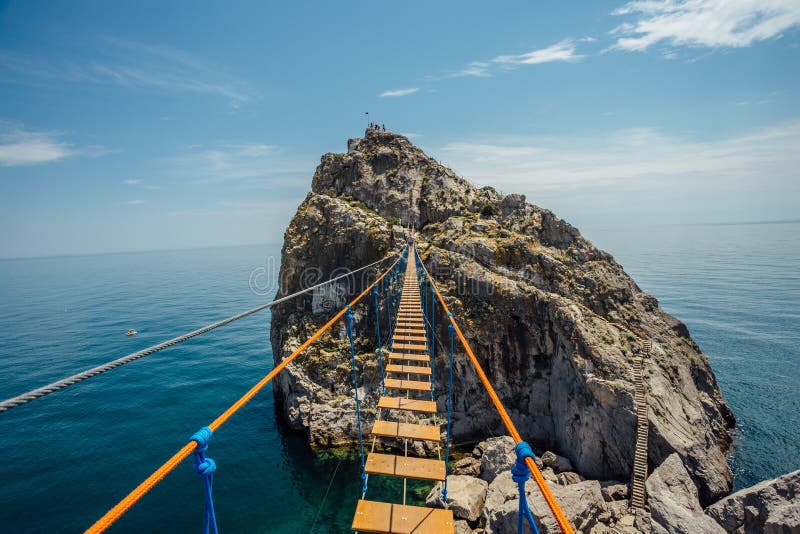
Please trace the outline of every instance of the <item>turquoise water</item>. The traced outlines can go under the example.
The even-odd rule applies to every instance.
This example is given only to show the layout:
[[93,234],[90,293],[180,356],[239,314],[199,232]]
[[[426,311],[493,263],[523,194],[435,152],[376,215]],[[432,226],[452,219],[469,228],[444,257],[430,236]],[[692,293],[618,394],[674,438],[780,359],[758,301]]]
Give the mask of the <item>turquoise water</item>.
[[[78,532],[91,524],[181,446],[196,429],[208,423],[272,367],[267,310],[0,416],[0,532]],[[657,296],[666,309],[684,320],[710,358],[725,393],[740,421],[732,463],[739,486],[800,467],[800,445],[794,434],[800,426],[800,389],[796,378],[800,363],[799,225],[744,225],[736,226],[679,226],[588,230],[586,235],[615,256],[646,290]],[[276,245],[198,250],[0,261],[0,397],[5,398],[63,376],[147,346],[256,305],[268,298],[251,291],[250,274],[280,252]],[[358,494],[358,469],[352,458],[311,454],[300,437],[281,426],[276,418],[271,391],[266,389],[215,434],[208,453],[218,464],[214,493],[221,529],[232,532],[346,532]],[[191,531],[199,527],[202,498],[200,481],[186,461],[120,520],[115,531]],[[370,496],[399,496],[399,487],[385,485],[377,477],[370,481]],[[141,332],[131,339],[123,334],[131,327]],[[332,490],[325,494],[334,473]]]
[[[179,448],[196,429],[209,423],[272,368],[268,311],[241,320],[0,416],[0,532],[79,532],[89,526]],[[201,250],[1,261],[0,270],[0,397],[4,398],[139,349],[254,306],[268,298],[255,294],[248,285],[251,271],[265,267],[267,258],[279,253],[278,247],[240,247]],[[313,456],[299,436],[281,427],[275,415],[271,390],[267,388],[215,434],[208,453],[218,464],[214,490],[220,526],[229,532],[308,532],[319,512],[314,532],[341,532],[349,526],[358,492],[358,471],[353,460]],[[201,482],[186,461],[118,522],[116,532],[191,531],[198,529],[202,504]],[[327,486],[335,470],[336,481],[320,513]],[[374,482],[370,491],[400,491]],[[131,339],[123,334],[132,327],[140,333]]]
[[730,459],[736,487],[740,488],[800,468],[800,379],[800,224],[777,224],[654,226],[620,229],[597,229],[586,234],[598,246],[610,251],[644,290],[656,296],[664,308],[687,324],[691,334],[708,356],[724,395],[738,419],[734,445]]

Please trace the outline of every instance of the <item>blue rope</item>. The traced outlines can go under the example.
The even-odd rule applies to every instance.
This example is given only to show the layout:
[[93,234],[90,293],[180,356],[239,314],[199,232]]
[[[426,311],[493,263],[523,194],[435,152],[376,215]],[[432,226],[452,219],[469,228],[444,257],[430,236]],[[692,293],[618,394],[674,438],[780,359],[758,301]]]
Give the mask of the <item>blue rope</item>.
[[361,460],[362,499],[367,491],[367,475],[365,469],[365,460],[362,429],[360,414],[360,404],[358,392],[357,369],[356,364],[354,343],[353,336],[353,315],[348,304],[346,313],[347,327],[347,333],[349,340],[351,351],[352,369],[355,394],[355,398],[359,439],[359,444]]
[[[447,414],[447,436],[445,461],[446,465],[446,476],[442,493],[443,501],[447,504],[447,474],[449,470],[449,454],[451,438],[451,422],[453,381],[453,360],[454,334],[455,329],[451,323],[448,328],[450,342],[449,347],[449,382],[448,391]],[[452,317],[452,313],[448,313],[448,318]]]
[[431,310],[431,361],[432,381],[431,400],[434,400],[435,368],[435,303],[434,298],[435,290],[433,284],[430,284],[431,288],[431,299],[432,303]]
[[518,534],[523,534],[525,519],[526,517],[533,534],[538,534],[539,532],[528,504],[525,488],[525,484],[530,477],[530,470],[525,461],[526,458],[531,458],[535,460],[535,456],[529,444],[525,441],[521,441],[515,446],[516,458],[516,463],[511,467],[512,480],[518,484],[519,490]]
[[205,457],[205,452],[208,447],[208,443],[212,435],[212,431],[209,427],[204,427],[191,436],[191,441],[198,442],[194,452],[194,464],[196,472],[203,478],[205,490],[205,500],[203,520],[203,534],[217,534],[218,530],[212,496],[212,490],[213,474],[216,469],[216,465],[213,459]]
[[376,319],[377,347],[380,370],[382,395],[386,394],[385,387],[383,365],[381,337],[380,332],[380,318],[379,295],[377,288],[373,288],[374,306],[375,307]]
[[392,279],[393,272],[387,276],[386,281],[386,298],[388,310],[388,330],[390,342],[389,346],[390,350],[393,348],[393,334],[392,297],[391,293],[392,289],[391,277]]

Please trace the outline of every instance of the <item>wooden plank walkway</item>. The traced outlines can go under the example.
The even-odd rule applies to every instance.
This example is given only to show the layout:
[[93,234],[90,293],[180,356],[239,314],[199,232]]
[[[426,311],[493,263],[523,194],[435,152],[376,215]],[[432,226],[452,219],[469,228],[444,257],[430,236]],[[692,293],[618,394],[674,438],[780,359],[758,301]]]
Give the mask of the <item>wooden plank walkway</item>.
[[399,379],[385,378],[384,380],[384,384],[387,389],[394,389],[424,392],[430,392],[431,388],[431,384],[430,381],[423,381]]
[[371,434],[376,436],[392,438],[405,438],[422,441],[432,441],[437,442],[441,441],[441,431],[439,425],[428,425],[413,423],[406,423],[395,421],[378,420],[374,423]]
[[378,402],[378,408],[403,410],[407,411],[433,414],[437,412],[436,402],[432,401],[417,399],[410,399],[402,397],[397,397],[381,396]]
[[[356,531],[389,534],[454,534],[454,518],[452,510],[436,509],[423,506],[410,506],[406,504],[407,479],[441,481],[446,477],[446,463],[440,458],[422,458],[408,456],[408,441],[426,441],[438,444],[441,440],[441,428],[437,418],[437,403],[432,398],[432,370],[425,321],[422,309],[412,244],[405,273],[403,289],[394,327],[391,346],[383,380],[386,389],[396,391],[395,396],[383,395],[377,400],[378,416],[369,432],[373,437],[373,447],[365,462],[365,471],[370,476],[389,476],[403,478],[402,504],[372,501],[363,498],[358,502],[351,528]],[[374,452],[378,437],[403,440],[403,455]],[[390,416],[404,416],[406,420],[382,420],[383,410]],[[406,422],[408,416],[402,413],[417,414],[416,422]],[[433,415],[427,423],[418,418]],[[404,377],[420,378],[412,380]]]
[[429,377],[432,373],[432,368],[425,366],[414,365],[394,364],[388,364],[386,367],[386,372],[406,374],[428,375]]
[[452,510],[437,509],[379,502],[364,500],[359,500],[351,529],[361,532],[392,534],[454,534],[454,520]]
[[368,456],[365,465],[367,474],[393,476],[422,480],[443,481],[445,477],[445,462],[440,460],[376,453],[372,452]]
[[429,362],[430,360],[429,356],[424,354],[416,354],[406,353],[390,352],[388,356],[390,360],[400,360],[422,362]]

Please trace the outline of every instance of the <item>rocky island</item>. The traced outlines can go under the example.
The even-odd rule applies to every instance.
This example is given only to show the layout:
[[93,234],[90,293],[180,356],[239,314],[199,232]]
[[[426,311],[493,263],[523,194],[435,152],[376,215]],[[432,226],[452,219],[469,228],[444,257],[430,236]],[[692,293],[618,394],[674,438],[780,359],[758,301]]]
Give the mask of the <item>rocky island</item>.
[[[363,138],[349,140],[346,154],[325,154],[313,177],[312,188],[285,232],[278,297],[380,259],[402,248],[406,225],[414,225],[418,250],[524,438],[538,451],[540,468],[577,532],[800,532],[800,509],[794,492],[800,488],[800,471],[729,496],[734,483],[725,456],[736,419],[722,396],[710,365],[683,323],[666,313],[655,298],[642,291],[611,255],[596,248],[569,224],[517,194],[504,195],[490,187],[476,187],[430,157],[403,136],[370,129]],[[513,445],[464,353],[456,354],[452,440],[467,452],[452,468],[449,483],[458,532],[515,532],[518,494],[508,471],[514,460]],[[349,346],[343,331],[332,331],[278,377],[273,389],[284,420],[293,428],[305,433],[312,448],[349,446],[357,442]],[[270,333],[276,364],[304,341],[332,306],[342,307],[345,297],[361,290],[366,282],[358,276],[274,308]],[[373,407],[381,386],[376,353],[375,309],[365,304],[354,308],[360,397]],[[633,515],[628,511],[637,435],[637,408],[634,367],[638,357],[647,394],[646,439],[648,505]],[[558,531],[532,481],[528,496],[543,533]],[[435,487],[427,499],[430,506],[442,506]],[[444,351],[437,349],[436,367],[445,369]],[[444,406],[446,389],[440,387],[438,402]],[[364,409],[367,427],[376,413]],[[445,339],[446,329],[441,327],[436,338]]]

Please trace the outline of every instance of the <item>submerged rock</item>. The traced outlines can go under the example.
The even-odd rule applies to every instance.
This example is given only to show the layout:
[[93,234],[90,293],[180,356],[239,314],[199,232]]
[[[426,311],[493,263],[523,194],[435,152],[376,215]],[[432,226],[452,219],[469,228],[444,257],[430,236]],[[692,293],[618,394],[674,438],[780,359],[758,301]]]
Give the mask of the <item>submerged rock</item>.
[[[549,211],[526,202],[522,195],[503,195],[489,187],[477,188],[428,156],[402,136],[370,130],[363,139],[351,140],[347,154],[325,154],[314,176],[311,189],[285,232],[278,297],[382,258],[404,245],[401,225],[414,222],[419,251],[481,363],[522,434],[538,449],[556,451],[573,465],[568,471],[595,480],[630,480],[636,430],[632,360],[646,338],[653,341],[653,350],[644,365],[649,392],[649,464],[654,467],[676,452],[699,490],[700,503],[707,505],[730,491],[733,481],[724,456],[735,420],[720,392],[710,366],[683,324],[660,309],[656,299],[642,291],[609,254],[597,249],[573,227]],[[322,337],[277,380],[273,390],[286,423],[307,433],[310,444],[317,448],[356,442],[353,406],[344,401],[353,397],[349,347],[341,325]],[[370,272],[273,308],[270,334],[276,363],[283,359],[375,275]],[[452,436],[457,442],[506,432],[464,353],[456,350]],[[375,314],[370,301],[354,307],[358,372],[364,406],[375,406],[380,378],[375,350]],[[443,315],[436,315],[437,339],[446,340]],[[438,347],[436,367],[445,370],[444,352]],[[366,410],[362,422],[367,429],[375,414]],[[563,491],[586,483],[558,487]]]

